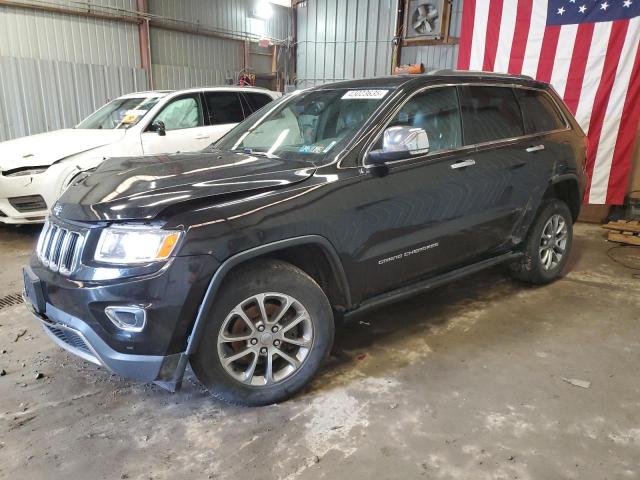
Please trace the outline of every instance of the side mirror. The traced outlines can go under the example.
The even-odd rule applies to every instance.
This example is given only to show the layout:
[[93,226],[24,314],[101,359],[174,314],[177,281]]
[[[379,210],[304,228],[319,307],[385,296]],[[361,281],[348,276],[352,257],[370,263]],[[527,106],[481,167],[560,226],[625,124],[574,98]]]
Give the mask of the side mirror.
[[156,132],[157,132],[159,136],[166,136],[166,127],[164,122],[159,120],[160,121],[153,122],[149,127],[149,131]]
[[415,127],[403,126],[388,127],[383,134],[383,149],[373,150],[369,153],[368,159],[372,164],[382,164],[388,161],[403,159],[409,156],[426,154],[429,150],[429,140],[428,135],[424,129]]

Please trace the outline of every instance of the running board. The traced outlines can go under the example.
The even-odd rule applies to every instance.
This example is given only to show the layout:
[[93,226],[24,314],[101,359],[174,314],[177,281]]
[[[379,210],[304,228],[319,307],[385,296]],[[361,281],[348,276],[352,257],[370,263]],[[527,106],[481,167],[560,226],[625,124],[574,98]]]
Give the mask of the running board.
[[367,311],[414,296],[469,275],[499,264],[514,260],[522,256],[522,253],[518,253],[510,252],[450,271],[444,274],[404,287],[381,294],[366,300],[354,309],[344,313],[344,319],[347,320],[351,317],[359,315]]

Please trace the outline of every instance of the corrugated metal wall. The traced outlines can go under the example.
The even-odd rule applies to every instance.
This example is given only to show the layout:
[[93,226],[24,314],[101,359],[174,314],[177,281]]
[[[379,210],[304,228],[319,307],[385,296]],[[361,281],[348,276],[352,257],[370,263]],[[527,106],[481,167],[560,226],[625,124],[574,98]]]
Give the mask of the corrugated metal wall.
[[[345,79],[387,75],[391,73],[392,55],[393,51],[392,44],[395,31],[398,0],[305,0],[297,4],[296,10],[297,20],[297,78],[296,83],[299,88]],[[427,68],[454,68],[457,58],[458,45],[436,45],[430,46],[402,47],[401,52],[401,63],[423,62]],[[453,0],[450,36],[459,37],[461,18],[462,0]]]
[[[92,19],[5,6],[0,6],[0,141],[50,130],[72,126],[107,101],[123,93],[146,88],[145,72],[138,67],[140,56],[136,25],[106,20]],[[101,4],[109,7],[130,9],[135,6],[135,0],[104,0]],[[77,2],[57,1],[60,6],[78,6]]]
[[391,67],[392,43],[396,22],[396,0],[307,0],[296,4],[297,24],[297,86],[301,88],[342,79],[359,78],[389,74]]
[[[0,6],[0,141],[51,130],[73,126],[101,105],[122,94],[147,89],[146,72],[140,68],[141,59],[137,24],[6,6]],[[175,89],[197,86],[222,84],[227,76],[235,77],[243,65],[242,35],[264,36],[284,40],[292,35],[292,9],[273,5],[274,15],[267,21],[248,18],[254,0],[149,0],[149,11],[159,19],[186,28],[218,29],[238,39],[229,39],[183,33],[152,27],[150,33],[154,87]],[[49,0],[38,2],[22,0],[22,3],[77,9],[81,8],[116,15],[130,15],[136,8],[136,0]],[[260,57],[259,68],[270,68],[270,63]]]
[[[221,84],[228,78],[235,78],[243,66],[243,49],[242,40],[216,38],[166,30],[152,27],[151,34],[152,70],[155,88],[180,88],[191,86]],[[273,5],[274,15],[267,21],[255,19],[248,17],[254,0],[183,0],[179,2],[172,0],[155,0],[149,3],[150,13],[167,18],[201,25],[203,29],[217,30],[235,36],[242,34],[268,37],[283,40],[291,36],[291,10],[284,7]],[[270,72],[270,60],[266,71],[261,68],[263,62],[255,62],[258,71]]]

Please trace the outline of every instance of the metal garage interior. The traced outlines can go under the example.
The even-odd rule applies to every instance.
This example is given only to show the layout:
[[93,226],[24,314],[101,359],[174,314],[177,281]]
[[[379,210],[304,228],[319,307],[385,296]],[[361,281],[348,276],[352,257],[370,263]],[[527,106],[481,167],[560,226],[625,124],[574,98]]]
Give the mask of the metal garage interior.
[[[228,404],[213,398],[188,368],[181,389],[172,394],[153,384],[131,381],[68,353],[51,342],[23,303],[23,266],[29,264],[44,220],[22,226],[0,222],[0,479],[78,478],[97,479],[233,478],[284,479],[332,478],[527,479],[640,479],[640,380],[635,373],[640,357],[640,134],[636,124],[618,201],[585,199],[573,231],[573,249],[560,279],[546,286],[533,286],[511,279],[500,265],[365,313],[339,325],[328,361],[311,383],[287,401],[255,409]],[[509,2],[485,0],[0,0],[0,156],[3,142],[74,127],[109,101],[136,92],[236,86],[244,82],[288,96],[334,82],[402,74],[409,67],[425,72],[457,69],[465,34],[465,12],[484,10],[485,22],[498,10],[505,17]],[[430,3],[442,8],[437,34],[413,39],[407,33],[415,19],[416,6]],[[632,83],[638,84],[638,37],[630,42],[636,54],[619,58],[619,71],[628,64]],[[517,0],[531,8],[569,8],[576,0]],[[631,8],[640,0],[609,0],[610,5]],[[640,95],[628,101],[638,109]]]

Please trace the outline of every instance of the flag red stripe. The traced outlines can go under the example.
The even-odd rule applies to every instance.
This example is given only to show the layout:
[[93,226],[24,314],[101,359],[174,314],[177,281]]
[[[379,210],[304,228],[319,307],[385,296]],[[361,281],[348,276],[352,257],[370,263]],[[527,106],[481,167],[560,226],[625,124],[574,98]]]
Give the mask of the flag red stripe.
[[489,21],[487,27],[483,65],[483,71],[493,71],[495,62],[502,19],[503,4],[503,0],[490,0],[488,15]]
[[[635,60],[625,101],[611,167],[607,192],[606,204],[623,204],[628,185],[628,176],[631,169],[631,157],[636,138],[636,130],[640,117],[640,110],[637,106],[640,101],[640,49],[637,49]],[[622,61],[630,61],[629,58]]]
[[593,35],[594,27],[594,23],[585,23],[578,26],[574,48],[568,74],[564,96],[564,101],[571,112],[575,115],[580,98],[584,77],[586,67]]
[[472,38],[473,39],[474,20],[476,7],[476,3],[475,0],[465,0],[462,13],[461,32],[461,36],[459,45],[458,62],[457,68],[459,69],[468,70],[470,65]]
[[521,74],[523,63],[530,28],[533,0],[519,0],[517,5],[516,22],[508,69],[508,72],[514,74]]
[[551,78],[558,42],[561,26],[557,25],[552,25],[545,28],[540,54],[536,78],[537,79],[544,82],[549,82]]
[[596,93],[590,121],[588,134],[589,140],[589,146],[587,152],[586,164],[588,175],[588,183],[585,192],[585,202],[589,197],[591,182],[596,154],[599,146],[602,128],[611,92],[615,79],[618,65],[628,26],[628,20],[621,20],[613,23],[609,40],[600,82]]

